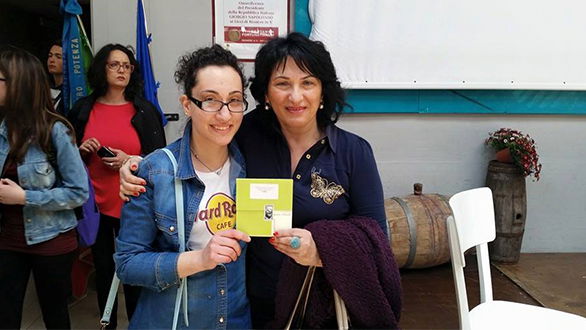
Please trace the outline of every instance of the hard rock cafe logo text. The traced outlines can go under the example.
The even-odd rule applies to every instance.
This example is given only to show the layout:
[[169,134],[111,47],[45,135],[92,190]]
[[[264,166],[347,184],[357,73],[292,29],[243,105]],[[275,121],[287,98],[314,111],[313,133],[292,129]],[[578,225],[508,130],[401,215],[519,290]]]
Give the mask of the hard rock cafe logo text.
[[205,208],[199,211],[196,218],[196,221],[204,221],[210,233],[214,234],[220,231],[235,228],[236,222],[236,206],[235,201],[224,193],[219,193],[212,196],[208,201]]

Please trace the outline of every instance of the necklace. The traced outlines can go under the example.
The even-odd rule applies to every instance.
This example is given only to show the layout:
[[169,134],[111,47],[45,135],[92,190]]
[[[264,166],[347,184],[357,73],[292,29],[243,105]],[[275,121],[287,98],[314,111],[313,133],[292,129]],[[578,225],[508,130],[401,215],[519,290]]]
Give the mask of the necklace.
[[223,168],[226,162],[224,162],[220,168],[216,170],[213,170],[208,166],[200,159],[195,151],[191,148],[190,149],[190,150],[195,159],[201,163],[205,168],[211,172],[215,173],[216,175],[220,176],[222,173]]

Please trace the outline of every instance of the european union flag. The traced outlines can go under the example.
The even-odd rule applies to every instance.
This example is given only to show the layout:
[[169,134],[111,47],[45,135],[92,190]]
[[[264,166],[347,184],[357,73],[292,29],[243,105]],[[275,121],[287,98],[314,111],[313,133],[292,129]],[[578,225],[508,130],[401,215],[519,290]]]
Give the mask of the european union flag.
[[166,125],[167,121],[160,107],[157,96],[157,90],[159,86],[159,83],[155,81],[150,55],[149,44],[151,41],[151,36],[147,31],[142,0],[137,0],[137,23],[136,46],[137,58],[144,81],[144,97],[154,105],[156,106],[161,116],[163,125]]

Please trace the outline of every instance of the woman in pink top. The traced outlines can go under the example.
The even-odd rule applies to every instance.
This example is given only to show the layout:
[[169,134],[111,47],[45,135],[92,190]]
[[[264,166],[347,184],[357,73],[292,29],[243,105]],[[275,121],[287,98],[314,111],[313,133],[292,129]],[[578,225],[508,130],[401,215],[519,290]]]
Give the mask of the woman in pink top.
[[[110,285],[114,272],[114,239],[120,227],[120,214],[123,203],[118,196],[119,184],[118,168],[132,155],[145,155],[166,144],[161,118],[156,108],[142,97],[142,81],[134,55],[128,48],[118,44],[107,44],[97,53],[88,72],[88,81],[94,92],[89,96],[79,100],[67,116],[75,128],[80,152],[88,168],[91,180],[95,189],[96,199],[100,212],[100,226],[96,242],[92,248],[93,257],[96,270],[96,283],[100,313],[104,310]],[[130,320],[139,294],[138,287],[125,286],[126,310]],[[117,321],[115,304],[112,314],[110,327],[115,329]]]

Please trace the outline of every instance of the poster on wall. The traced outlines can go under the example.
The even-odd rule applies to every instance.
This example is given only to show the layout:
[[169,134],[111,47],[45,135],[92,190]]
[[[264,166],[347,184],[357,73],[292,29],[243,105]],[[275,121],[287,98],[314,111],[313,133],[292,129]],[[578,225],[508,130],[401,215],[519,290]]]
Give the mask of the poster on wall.
[[216,43],[231,51],[241,60],[254,60],[256,53],[261,46],[268,41],[278,36],[283,36],[287,34],[289,30],[289,0],[213,0],[213,27],[215,42]]

